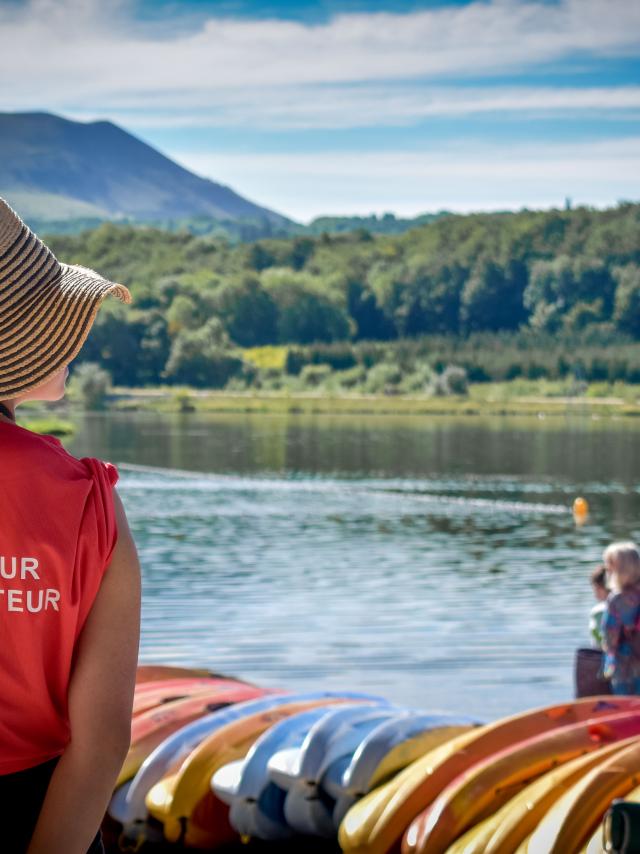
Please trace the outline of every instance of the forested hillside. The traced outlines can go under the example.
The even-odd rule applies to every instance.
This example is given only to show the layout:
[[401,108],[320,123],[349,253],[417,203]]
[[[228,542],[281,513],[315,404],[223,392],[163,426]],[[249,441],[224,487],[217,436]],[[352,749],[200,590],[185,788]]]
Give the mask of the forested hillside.
[[[502,379],[520,375],[566,376],[580,357],[580,370],[587,378],[640,380],[640,303],[640,205],[628,203],[605,211],[585,209],[442,217],[397,236],[373,236],[363,228],[349,234],[259,241],[235,246],[220,238],[173,234],[151,229],[106,225],[79,235],[46,238],[61,260],[84,264],[132,288],[135,303],[130,309],[109,301],[103,308],[82,358],[101,361],[120,384],[176,382],[208,386],[262,382],[270,371],[300,372],[306,363],[325,364],[335,371],[369,370],[376,364],[411,363],[406,370],[415,373],[450,360],[464,365],[476,379]],[[279,344],[281,354],[270,368],[245,349]]]

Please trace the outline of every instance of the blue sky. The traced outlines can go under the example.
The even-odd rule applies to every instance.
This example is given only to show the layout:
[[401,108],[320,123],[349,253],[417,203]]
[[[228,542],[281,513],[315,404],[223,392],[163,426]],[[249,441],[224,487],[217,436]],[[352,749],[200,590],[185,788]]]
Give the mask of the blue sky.
[[321,214],[418,213],[446,208],[464,211],[562,206],[567,196],[576,203],[601,206],[640,197],[640,4],[623,0],[444,0],[437,2],[366,0],[284,3],[250,0],[0,0],[0,79],[11,84],[0,90],[0,111],[48,110],[82,121],[108,117],[194,171],[228,185],[250,199],[305,222]]
[[383,12],[408,13],[424,9],[434,9],[446,6],[461,6],[468,4],[469,0],[444,0],[428,2],[417,0],[326,0],[322,2],[274,2],[270,0],[143,0],[135,5],[134,15],[138,20],[162,19],[191,16],[193,20],[210,16],[257,19],[273,18],[303,22],[310,24],[325,23],[338,13],[360,13]]

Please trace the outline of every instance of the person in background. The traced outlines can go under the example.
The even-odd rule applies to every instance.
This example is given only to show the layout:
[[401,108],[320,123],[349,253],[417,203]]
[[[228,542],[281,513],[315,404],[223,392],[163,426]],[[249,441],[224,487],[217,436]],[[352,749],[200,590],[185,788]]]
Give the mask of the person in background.
[[611,591],[606,601],[602,621],[602,630],[604,657],[604,677],[610,680],[613,694],[640,694],[640,610],[640,553],[634,542],[618,542],[610,545],[604,552],[603,559],[609,579]]
[[601,649],[603,641],[602,628],[602,623],[606,602],[609,592],[607,584],[607,572],[605,566],[602,564],[593,569],[590,575],[590,581],[594,596],[597,601],[590,611],[589,626],[589,630],[593,648]]
[[109,294],[127,303],[132,299],[127,289],[82,266],[61,264],[4,200],[0,199],[0,633],[0,851],[7,854],[76,854],[105,852],[99,828],[129,746],[138,650],[140,609],[140,567],[123,506],[115,487],[119,472],[110,462],[70,455],[56,437],[38,434],[16,424],[15,409],[28,400],[54,401],[64,397],[68,366],[83,345],[102,300]]

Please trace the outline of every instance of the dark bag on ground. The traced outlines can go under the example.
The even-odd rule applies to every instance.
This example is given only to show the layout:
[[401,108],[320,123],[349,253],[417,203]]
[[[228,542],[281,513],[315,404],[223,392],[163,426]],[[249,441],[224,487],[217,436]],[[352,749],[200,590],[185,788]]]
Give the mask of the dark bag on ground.
[[604,819],[603,843],[605,851],[615,854],[640,854],[640,804],[621,800],[614,800]]
[[604,656],[603,651],[595,648],[581,648],[576,651],[574,672],[575,676],[575,696],[578,698],[582,697],[595,696],[612,693],[611,683],[602,676]]

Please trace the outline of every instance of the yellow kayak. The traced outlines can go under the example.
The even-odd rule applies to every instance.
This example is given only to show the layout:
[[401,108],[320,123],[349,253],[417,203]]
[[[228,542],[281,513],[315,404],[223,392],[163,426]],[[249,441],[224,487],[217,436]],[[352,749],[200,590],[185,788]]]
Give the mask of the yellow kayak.
[[[471,744],[476,733],[472,731],[461,735],[432,750],[411,764],[387,783],[373,790],[353,806],[346,815],[339,828],[339,843],[344,854],[381,854],[390,850],[399,843],[404,829],[414,812],[420,809],[415,804],[415,793],[424,777],[428,777],[448,760],[458,754]],[[404,815],[409,816],[405,822]]]
[[501,854],[508,851],[514,851],[535,829],[542,818],[558,798],[590,770],[627,746],[634,741],[634,737],[573,759],[563,765],[548,772],[522,790],[495,813],[470,829],[449,847],[446,854]]
[[417,760],[386,784],[371,792],[349,810],[340,827],[338,841],[346,854],[384,854],[397,845],[409,824],[423,810],[457,777],[475,764],[512,745],[538,734],[621,711],[640,708],[640,699],[627,697],[594,697],[523,713],[501,720],[458,737]]
[[[632,713],[618,712],[612,716],[585,722],[533,737],[504,750],[469,769],[445,789],[432,804],[415,819],[409,827],[405,836],[402,849],[404,854],[444,854],[454,841],[477,822],[492,814],[529,783],[548,771],[590,751],[596,751],[612,743],[640,735],[640,710]],[[635,741],[630,749],[635,749],[640,742]],[[621,755],[616,753],[612,762]]]
[[528,847],[528,854],[573,854],[582,850],[597,829],[612,800],[625,795],[640,785],[640,738],[631,745],[591,770],[559,799],[532,834]]
[[457,736],[476,730],[478,726],[466,725],[461,726],[439,727],[432,730],[427,730],[414,737],[400,743],[384,755],[371,776],[369,783],[370,790],[380,785],[391,778],[409,765],[435,748],[450,741]]

